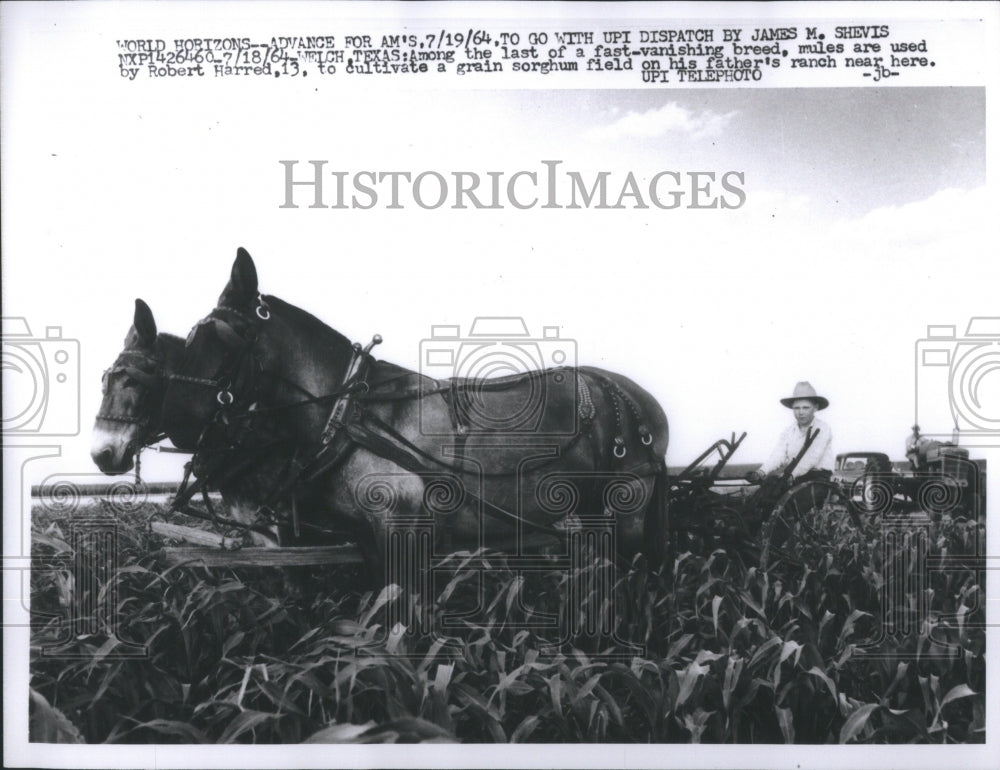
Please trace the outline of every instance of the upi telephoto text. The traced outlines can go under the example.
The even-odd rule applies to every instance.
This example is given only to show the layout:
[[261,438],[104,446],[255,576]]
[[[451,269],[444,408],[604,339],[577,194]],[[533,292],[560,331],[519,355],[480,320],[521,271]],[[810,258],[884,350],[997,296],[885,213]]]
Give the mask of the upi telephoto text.
[[743,171],[684,171],[661,170],[650,173],[560,170],[561,160],[540,160],[545,169],[531,170],[474,172],[470,171],[359,171],[327,170],[328,160],[297,161],[279,160],[282,167],[283,201],[278,208],[349,209],[401,209],[414,206],[424,209],[627,209],[739,209],[746,203],[745,176]]

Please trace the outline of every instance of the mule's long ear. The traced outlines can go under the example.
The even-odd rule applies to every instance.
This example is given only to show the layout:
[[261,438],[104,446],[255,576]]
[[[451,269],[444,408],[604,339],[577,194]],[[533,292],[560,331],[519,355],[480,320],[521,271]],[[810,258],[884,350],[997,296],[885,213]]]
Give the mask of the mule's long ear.
[[157,334],[157,327],[151,309],[142,299],[138,298],[135,301],[135,308],[133,324],[141,342],[146,345],[152,345],[155,341]]
[[256,299],[258,292],[258,279],[256,269],[252,258],[244,248],[240,247],[233,265],[230,279],[219,299],[219,304],[240,309],[250,305]]

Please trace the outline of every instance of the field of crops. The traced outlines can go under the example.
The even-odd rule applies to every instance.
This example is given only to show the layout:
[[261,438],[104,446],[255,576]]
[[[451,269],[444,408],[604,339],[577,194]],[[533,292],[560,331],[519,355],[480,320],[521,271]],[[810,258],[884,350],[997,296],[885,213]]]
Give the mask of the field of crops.
[[[143,505],[117,517],[117,565],[75,569],[69,514],[39,507],[34,512],[32,583],[31,740],[52,742],[125,743],[446,742],[979,743],[985,740],[985,646],[983,581],[971,561],[986,541],[981,523],[944,517],[912,527],[924,536],[885,534],[884,527],[844,532],[822,561],[802,570],[765,572],[726,551],[676,554],[668,570],[652,572],[640,559],[625,568],[594,558],[577,570],[511,571],[501,555],[455,553],[436,580],[430,607],[400,595],[397,589],[365,590],[358,567],[275,569],[167,568],[154,552],[164,544],[144,526],[157,506]],[[79,608],[108,605],[114,622],[94,624],[78,617]],[[942,555],[960,557],[945,570],[926,570],[927,560]],[[413,634],[415,617],[429,618],[435,634]],[[387,628],[390,607],[408,622]],[[131,655],[133,645],[145,645],[145,655]]]

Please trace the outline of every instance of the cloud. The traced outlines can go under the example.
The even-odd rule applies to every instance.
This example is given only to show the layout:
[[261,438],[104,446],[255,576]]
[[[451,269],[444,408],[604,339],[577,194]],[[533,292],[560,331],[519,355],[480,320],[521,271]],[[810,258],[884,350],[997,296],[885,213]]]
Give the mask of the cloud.
[[785,248],[807,248],[814,258],[834,258],[837,263],[873,260],[872,265],[898,269],[919,259],[942,259],[986,262],[989,244],[1000,234],[998,220],[993,215],[1000,202],[985,186],[968,190],[953,188],[942,189],[925,198],[899,205],[882,206],[860,215],[843,217],[810,196],[771,189],[751,189],[746,205],[731,217],[742,227],[744,248],[759,246],[770,256],[774,244],[779,243]]
[[720,135],[730,122],[737,115],[736,111],[721,114],[706,110],[700,113],[696,113],[679,105],[674,101],[663,106],[640,113],[631,111],[609,124],[592,129],[588,134],[591,139],[599,141],[610,141],[631,138],[654,138],[673,133],[683,134],[692,139],[699,139]]
[[963,235],[983,239],[991,232],[996,235],[996,224],[990,212],[996,211],[996,200],[992,199],[986,187],[970,190],[952,188],[940,190],[928,198],[898,206],[888,206],[875,209],[858,219],[843,223],[836,230],[835,235],[864,242],[879,242],[895,247],[935,246]]

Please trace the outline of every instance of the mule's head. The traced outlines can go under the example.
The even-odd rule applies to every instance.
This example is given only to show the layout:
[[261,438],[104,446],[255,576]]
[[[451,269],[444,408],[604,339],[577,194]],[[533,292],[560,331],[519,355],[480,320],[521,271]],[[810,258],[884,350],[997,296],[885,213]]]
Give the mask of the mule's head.
[[219,299],[218,306],[192,328],[185,342],[177,373],[169,377],[164,400],[164,420],[171,424],[171,439],[191,445],[203,443],[206,428],[218,422],[221,415],[245,414],[260,395],[262,365],[257,340],[263,323],[269,317],[267,306],[258,295],[256,268],[248,253],[241,248],[232,269],[230,280]]
[[103,399],[93,427],[91,456],[101,471],[108,474],[124,473],[132,468],[137,450],[155,440],[158,434],[165,385],[164,376],[171,350],[180,348],[181,340],[169,335],[158,334],[151,310],[141,299],[136,299],[133,326],[126,336],[123,349],[110,368],[104,372],[102,384]]
[[330,402],[314,402],[309,397],[326,394],[341,384],[353,352],[350,341],[304,311],[274,297],[260,295],[256,269],[250,255],[240,247],[216,308],[194,326],[187,339],[178,374],[169,378],[164,406],[164,418],[172,427],[171,438],[207,448],[233,447],[249,439],[250,433],[306,441],[322,428],[330,409]]

